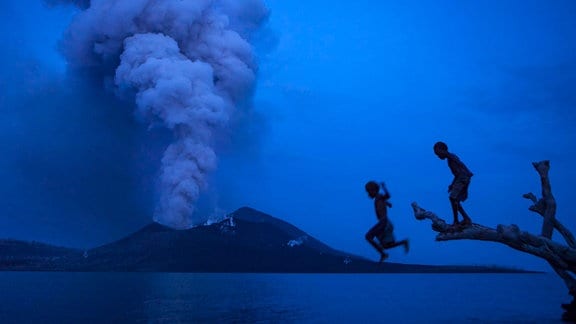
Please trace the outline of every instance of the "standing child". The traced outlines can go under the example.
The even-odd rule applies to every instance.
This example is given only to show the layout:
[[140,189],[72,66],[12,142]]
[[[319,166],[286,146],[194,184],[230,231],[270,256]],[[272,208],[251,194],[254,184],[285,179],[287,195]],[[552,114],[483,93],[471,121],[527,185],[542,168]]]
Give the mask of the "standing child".
[[[388,219],[387,212],[387,208],[392,206],[388,201],[390,195],[384,183],[381,183],[381,187],[385,194],[380,194],[380,185],[374,181],[370,181],[364,186],[370,198],[374,199],[375,210],[378,221],[379,222],[375,225],[366,233],[365,238],[381,255],[380,262],[383,262],[388,256],[384,249],[389,249],[400,245],[404,245],[405,252],[409,252],[409,241],[406,239],[399,242],[396,242],[393,231],[394,229],[392,222]],[[374,240],[378,238],[379,243]]]
[[[436,142],[433,148],[436,155],[442,160],[447,159],[448,165],[454,177],[453,182],[448,186],[449,198],[452,209],[454,222],[453,227],[457,228],[471,225],[472,221],[468,215],[464,210],[461,203],[467,199],[470,181],[473,174],[457,156],[449,152],[447,145],[443,142]],[[463,218],[461,224],[458,219],[458,213],[459,211]]]

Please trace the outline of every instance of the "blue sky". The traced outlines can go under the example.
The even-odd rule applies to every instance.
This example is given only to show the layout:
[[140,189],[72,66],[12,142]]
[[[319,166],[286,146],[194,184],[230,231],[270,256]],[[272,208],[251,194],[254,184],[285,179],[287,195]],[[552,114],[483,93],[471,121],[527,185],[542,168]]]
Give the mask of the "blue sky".
[[[548,270],[546,263],[501,245],[469,241],[435,242],[429,223],[415,221],[409,204],[413,201],[449,220],[450,212],[446,189],[452,178],[445,162],[433,155],[432,144],[443,139],[475,174],[464,206],[475,222],[489,226],[514,223],[526,231],[539,232],[542,219],[526,210],[530,203],[520,196],[529,191],[540,193],[538,176],[529,162],[551,159],[551,181],[558,204],[557,217],[570,228],[576,229],[570,204],[576,177],[573,165],[576,160],[576,91],[576,5],[571,1],[491,1],[464,3],[457,1],[357,1],[353,4],[311,0],[304,3],[269,0],[270,17],[267,33],[258,45],[260,65],[258,84],[254,99],[254,119],[233,135],[230,145],[221,149],[219,169],[211,176],[210,186],[199,203],[201,212],[208,213],[216,206],[230,212],[245,204],[287,221],[336,248],[376,259],[376,253],[364,240],[364,234],[375,221],[372,204],[362,187],[370,179],[386,181],[393,197],[390,216],[395,225],[397,238],[410,237],[413,250],[407,255],[393,250],[390,261],[439,264],[495,264]],[[39,1],[24,5],[14,1],[0,3],[2,39],[0,83],[6,91],[0,97],[0,109],[5,117],[1,124],[0,139],[6,158],[0,163],[3,181],[0,192],[6,200],[0,210],[0,236],[38,240],[67,245],[88,247],[118,238],[146,224],[151,218],[151,196],[164,134],[143,130],[131,116],[131,109],[100,87],[88,85],[66,74],[66,66],[57,45],[74,12],[69,8],[46,9]]]

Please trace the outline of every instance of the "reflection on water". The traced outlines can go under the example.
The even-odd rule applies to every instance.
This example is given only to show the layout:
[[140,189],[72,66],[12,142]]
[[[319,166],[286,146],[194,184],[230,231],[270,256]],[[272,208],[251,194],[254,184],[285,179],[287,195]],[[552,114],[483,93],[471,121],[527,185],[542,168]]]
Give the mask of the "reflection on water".
[[512,275],[477,274],[443,275],[396,274],[356,275],[303,274],[189,274],[139,273],[48,273],[0,272],[0,323],[7,323],[123,323],[274,322],[291,323],[394,322],[411,323],[434,322],[481,322],[560,323],[560,303],[568,301],[567,293],[560,279],[552,275]]
[[154,274],[149,279],[143,307],[145,318],[170,322],[202,321],[236,322],[240,321],[253,322],[264,319],[272,321],[299,321],[304,319],[303,312],[298,304],[282,299],[284,287],[268,275],[237,274]]

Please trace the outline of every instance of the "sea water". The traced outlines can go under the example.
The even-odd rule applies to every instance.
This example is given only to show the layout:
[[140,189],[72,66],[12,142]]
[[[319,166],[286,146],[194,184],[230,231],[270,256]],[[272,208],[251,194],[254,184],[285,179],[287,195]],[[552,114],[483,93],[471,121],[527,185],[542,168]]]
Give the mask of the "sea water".
[[562,281],[553,274],[209,274],[187,273],[86,273],[0,272],[0,323],[408,323],[485,322],[508,323],[561,323],[561,304],[570,300]]

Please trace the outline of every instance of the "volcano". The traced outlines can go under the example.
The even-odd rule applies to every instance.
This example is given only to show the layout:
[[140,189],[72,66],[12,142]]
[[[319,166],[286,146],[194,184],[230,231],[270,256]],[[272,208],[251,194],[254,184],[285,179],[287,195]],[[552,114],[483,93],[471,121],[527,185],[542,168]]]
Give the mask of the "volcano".
[[0,245],[10,243],[11,249],[3,249],[0,253],[0,270],[73,271],[175,272],[243,272],[266,273],[430,273],[465,272],[525,272],[520,270],[491,267],[471,266],[441,266],[389,263],[380,264],[362,257],[334,249],[290,224],[249,207],[242,207],[223,220],[209,225],[195,227],[185,230],[176,230],[156,223],[152,223],[133,233],[117,241],[85,251],[52,246],[45,244],[16,241],[0,241]]

